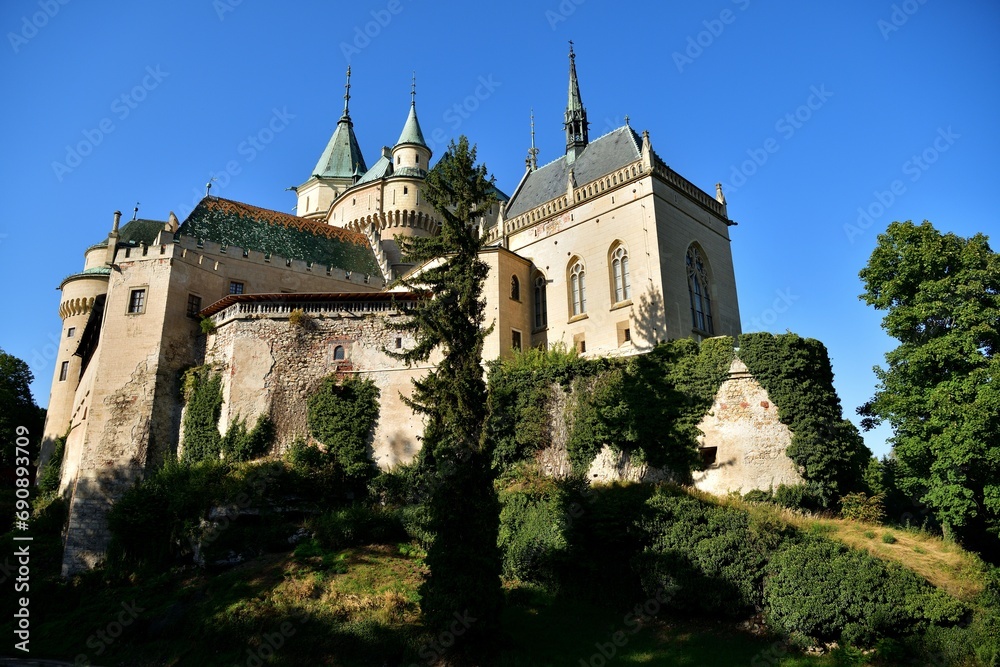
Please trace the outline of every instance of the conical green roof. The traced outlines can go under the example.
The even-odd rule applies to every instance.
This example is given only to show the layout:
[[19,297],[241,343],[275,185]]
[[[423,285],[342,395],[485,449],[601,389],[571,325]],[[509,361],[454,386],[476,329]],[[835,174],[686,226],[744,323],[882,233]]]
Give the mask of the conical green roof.
[[409,114],[401,134],[396,144],[397,146],[401,144],[416,144],[427,148],[417,117],[414,103],[411,103]]
[[313,175],[328,178],[352,178],[356,171],[363,173],[367,171],[366,164],[353,129],[353,125],[345,109],[345,114],[341,117],[333,134],[327,146],[313,171]]

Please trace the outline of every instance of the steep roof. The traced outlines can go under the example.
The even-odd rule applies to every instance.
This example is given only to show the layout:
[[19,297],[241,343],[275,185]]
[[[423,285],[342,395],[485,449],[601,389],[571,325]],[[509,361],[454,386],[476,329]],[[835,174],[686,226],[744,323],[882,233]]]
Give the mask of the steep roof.
[[314,263],[318,265],[380,276],[380,270],[367,240],[362,234],[301,217],[216,197],[205,197],[195,208],[180,227],[178,234],[212,242]]
[[363,173],[368,170],[362,153],[353,129],[353,125],[345,109],[345,113],[340,119],[329,142],[316,165],[313,171],[313,175],[325,178],[352,178],[356,171]]
[[427,147],[418,121],[414,103],[411,103],[409,113],[400,136],[395,146],[403,144],[416,144],[425,147]]
[[573,169],[576,183],[581,185],[593,181],[641,158],[642,140],[630,126],[626,125],[590,142],[576,158],[572,164],[568,163],[565,155],[527,174],[505,210],[505,217],[509,219],[556,198],[566,193],[569,171]]

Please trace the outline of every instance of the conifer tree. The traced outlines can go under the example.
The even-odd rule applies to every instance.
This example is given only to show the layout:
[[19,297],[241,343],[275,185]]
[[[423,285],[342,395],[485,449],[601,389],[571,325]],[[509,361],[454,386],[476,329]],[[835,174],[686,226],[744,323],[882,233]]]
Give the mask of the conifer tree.
[[421,607],[429,629],[461,628],[453,654],[458,663],[479,664],[474,656],[488,650],[498,636],[502,598],[500,578],[501,561],[497,544],[499,507],[495,492],[490,457],[483,438],[483,425],[487,415],[485,379],[481,359],[487,329],[482,291],[489,267],[477,256],[483,245],[477,224],[496,203],[495,189],[484,165],[476,166],[476,150],[463,135],[428,174],[423,195],[442,219],[440,233],[432,237],[398,237],[403,256],[418,267],[413,276],[400,282],[427,295],[398,328],[414,334],[415,346],[395,355],[409,364],[427,361],[436,350],[443,356],[434,370],[415,382],[413,395],[407,402],[427,419],[419,461],[428,487],[426,502],[435,539],[426,560],[431,573],[421,588]]

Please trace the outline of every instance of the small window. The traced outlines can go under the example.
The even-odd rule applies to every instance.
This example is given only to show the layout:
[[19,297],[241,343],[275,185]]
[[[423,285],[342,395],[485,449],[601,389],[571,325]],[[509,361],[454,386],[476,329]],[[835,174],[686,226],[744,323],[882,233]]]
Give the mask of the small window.
[[59,381],[61,382],[66,381],[68,374],[69,361],[63,361],[61,365],[60,370]]
[[702,447],[700,451],[703,467],[707,469],[715,464],[717,459],[717,447]]
[[520,299],[520,289],[519,280],[516,275],[512,275],[510,285],[510,297],[512,300],[519,301]]
[[345,360],[345,351],[343,346],[337,345],[334,350],[334,360]]
[[522,351],[522,341],[521,332],[516,330],[512,330],[511,343],[511,347],[513,350]]
[[578,353],[582,354],[586,352],[585,334],[576,334],[573,339],[575,348]]
[[232,281],[231,280],[229,288],[229,294],[234,295],[239,295],[244,293],[244,282]]
[[187,316],[192,317],[196,317],[201,310],[201,297],[193,294],[189,294],[187,304]]
[[397,156],[397,165],[401,164],[401,156]]
[[76,329],[75,327],[69,327],[67,331],[67,338],[71,338],[75,337],[75,333]]
[[403,194],[405,195],[408,194],[408,187],[404,186],[403,190]]
[[401,349],[402,347],[402,338],[400,337],[396,337],[395,340],[395,348],[397,349]]
[[140,314],[144,312],[146,297],[146,290],[143,288],[131,290],[129,299],[128,310],[128,314]]
[[617,337],[619,347],[631,342],[630,320],[627,320],[616,323]]

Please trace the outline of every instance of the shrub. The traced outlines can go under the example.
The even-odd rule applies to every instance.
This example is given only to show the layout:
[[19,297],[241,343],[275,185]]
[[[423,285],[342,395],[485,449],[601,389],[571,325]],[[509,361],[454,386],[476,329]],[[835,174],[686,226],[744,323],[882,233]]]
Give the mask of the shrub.
[[502,554],[502,573],[505,578],[552,585],[557,582],[562,563],[567,555],[567,517],[565,509],[566,495],[554,479],[539,480],[535,479],[533,484],[521,484],[516,482],[498,494],[501,507],[498,545]]
[[883,637],[901,636],[925,630],[929,622],[953,622],[962,615],[962,605],[901,566],[886,563],[859,551],[820,538],[808,538],[775,554],[769,564],[763,590],[765,614],[768,624],[774,631],[807,637],[814,641],[845,641],[855,645],[870,646]]
[[291,326],[305,329],[310,327],[313,322],[312,317],[301,309],[294,309],[289,314],[288,321]]
[[206,460],[217,460],[221,451],[221,437],[218,426],[222,403],[222,376],[213,372],[207,365],[189,369],[184,375],[182,384],[186,403],[183,423],[184,433],[182,445],[184,461],[191,463]]
[[366,544],[383,544],[396,543],[406,538],[406,533],[398,516],[394,511],[369,506],[363,503],[356,503],[344,508],[336,510],[306,520],[306,527],[312,530],[318,542],[332,548],[340,549],[345,547]]
[[811,511],[818,509],[822,506],[822,501],[818,493],[808,484],[788,485],[780,484],[774,492],[774,502],[780,506],[792,509]]
[[882,523],[885,517],[884,500],[884,495],[880,493],[870,496],[862,492],[844,495],[841,499],[841,516],[846,519],[878,524]]
[[61,472],[67,436],[65,435],[54,439],[53,451],[37,481],[38,492],[42,495],[54,494],[58,490],[61,478]]
[[210,318],[204,318],[200,320],[199,326],[203,334],[208,335],[215,333],[217,327],[214,321]]
[[882,536],[882,542],[888,544],[894,544],[898,541],[893,534],[889,532],[885,532]]

